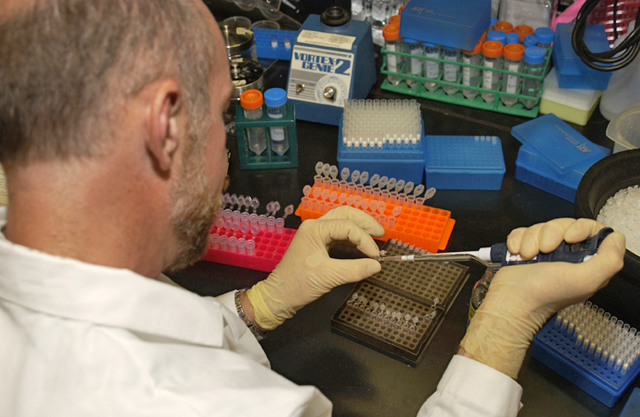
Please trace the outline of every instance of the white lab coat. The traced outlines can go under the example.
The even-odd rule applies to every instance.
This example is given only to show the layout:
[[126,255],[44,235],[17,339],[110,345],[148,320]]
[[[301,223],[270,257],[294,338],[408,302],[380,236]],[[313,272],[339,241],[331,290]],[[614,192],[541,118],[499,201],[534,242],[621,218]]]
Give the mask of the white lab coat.
[[[261,347],[236,314],[230,294],[216,298],[199,296],[182,289],[140,276],[128,270],[108,268],[50,255],[10,243],[0,233],[0,417],[63,416],[182,416],[322,416],[331,414],[331,402],[314,387],[298,386],[272,371]],[[469,359],[456,356],[446,372],[436,392],[419,411],[422,416],[504,416],[517,414],[521,387],[505,375]],[[0,208],[0,228],[5,224],[6,210]]]

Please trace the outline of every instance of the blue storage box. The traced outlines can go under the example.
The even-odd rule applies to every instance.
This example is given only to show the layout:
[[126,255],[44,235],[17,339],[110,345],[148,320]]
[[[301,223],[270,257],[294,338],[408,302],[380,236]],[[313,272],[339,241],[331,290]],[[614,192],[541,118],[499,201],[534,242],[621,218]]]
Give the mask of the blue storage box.
[[427,160],[425,166],[425,179],[427,188],[465,190],[500,190],[505,171],[505,167],[500,138],[493,136],[427,136]]
[[553,114],[549,114],[513,127],[511,134],[524,144],[520,147],[516,161],[516,179],[538,188],[574,203],[577,188],[584,173],[596,162],[609,154],[609,150],[591,142],[566,123]]
[[491,0],[411,0],[401,12],[400,36],[404,38],[410,38],[433,43],[466,50],[472,50],[491,22]]
[[[574,26],[574,24],[558,24],[555,31],[554,46],[552,54],[554,63],[557,71],[558,84],[560,88],[606,90],[612,73],[599,71],[591,68],[586,65],[575,52],[572,46],[571,37]],[[587,25],[584,34],[584,41],[590,51],[595,53],[609,51],[610,47],[603,25]]]

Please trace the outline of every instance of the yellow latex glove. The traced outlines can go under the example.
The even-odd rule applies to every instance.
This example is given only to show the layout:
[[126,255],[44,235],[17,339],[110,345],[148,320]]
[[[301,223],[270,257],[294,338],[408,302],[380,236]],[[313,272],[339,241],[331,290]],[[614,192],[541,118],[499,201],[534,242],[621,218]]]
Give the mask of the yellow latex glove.
[[260,282],[247,291],[247,296],[253,307],[255,321],[262,329],[272,330],[294,315],[298,310],[326,293],[335,287],[346,283],[359,281],[381,271],[380,263],[372,259],[339,260],[330,258],[328,252],[331,245],[336,242],[349,242],[354,245],[367,256],[373,257],[378,255],[379,249],[370,235],[380,237],[384,235],[384,228],[367,214],[352,207],[344,206],[332,210],[317,220],[308,220],[302,223],[281,261],[267,279]]
[[[460,345],[467,355],[516,379],[528,347],[534,336],[553,314],[564,307],[583,301],[608,283],[609,279],[622,268],[625,249],[625,237],[616,232],[609,235],[601,244],[596,256],[585,262],[577,264],[561,262],[530,264],[504,267],[494,277],[484,300],[472,320]],[[569,243],[576,243],[596,234],[604,225],[593,220],[585,219],[574,220],[564,218],[512,231],[507,240],[509,251],[526,259],[532,258],[540,252],[547,253],[556,249],[563,239]]]

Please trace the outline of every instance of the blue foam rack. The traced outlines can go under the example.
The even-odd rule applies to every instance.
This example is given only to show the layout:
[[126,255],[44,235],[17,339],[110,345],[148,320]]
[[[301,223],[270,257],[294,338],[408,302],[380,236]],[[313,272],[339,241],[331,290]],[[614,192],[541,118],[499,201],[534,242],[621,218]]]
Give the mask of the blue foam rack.
[[[578,325],[572,328],[570,319],[568,326],[566,320],[558,320],[556,316],[546,324],[534,338],[533,343],[532,356],[607,406],[612,407],[636,378],[640,372],[640,361],[635,359],[622,363],[621,356],[614,356],[613,350],[607,352],[608,346],[619,346],[631,344],[633,352],[637,352],[638,338],[633,328],[630,333],[628,325],[621,326],[621,320],[617,321],[619,325],[604,330],[604,335],[609,336],[613,333],[618,333],[618,339],[610,339],[607,343],[599,345],[588,339],[583,330],[576,331]],[[616,322],[615,316],[610,319]]]
[[257,58],[286,60],[291,61],[292,47],[298,32],[296,31],[269,29],[253,28]]

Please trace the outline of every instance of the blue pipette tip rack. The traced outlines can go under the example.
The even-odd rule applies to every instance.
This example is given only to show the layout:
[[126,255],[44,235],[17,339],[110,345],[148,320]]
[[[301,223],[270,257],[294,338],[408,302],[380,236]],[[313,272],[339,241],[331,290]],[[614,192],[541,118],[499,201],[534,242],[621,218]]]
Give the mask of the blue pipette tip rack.
[[427,154],[425,168],[426,188],[465,190],[500,190],[505,170],[505,166],[500,138],[494,136],[426,136]]
[[593,354],[577,345],[575,336],[558,326],[554,317],[540,330],[533,340],[532,357],[544,364],[607,406],[612,407],[636,378],[640,372],[640,360],[636,360],[624,374]]

